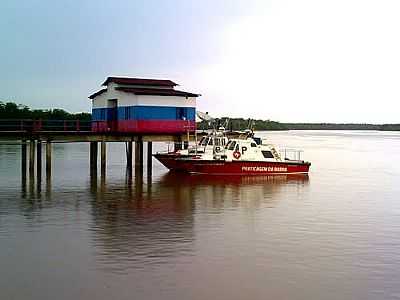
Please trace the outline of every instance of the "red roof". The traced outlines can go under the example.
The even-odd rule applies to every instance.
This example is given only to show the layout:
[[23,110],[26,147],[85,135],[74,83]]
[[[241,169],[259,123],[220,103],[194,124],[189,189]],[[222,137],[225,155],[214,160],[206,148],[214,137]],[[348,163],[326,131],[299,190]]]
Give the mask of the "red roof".
[[87,98],[92,99],[93,99],[97,96],[102,94],[103,93],[107,91],[107,89],[102,89],[94,93]]
[[110,82],[113,82],[118,84],[137,85],[159,86],[168,87],[172,87],[177,86],[177,84],[170,80],[152,79],[134,78],[120,77],[108,77],[102,85],[105,86]]
[[116,90],[118,90],[129,93],[133,93],[137,95],[149,95],[168,96],[172,96],[191,97],[197,97],[201,95],[172,89],[166,89],[146,88],[136,88],[120,87],[116,87]]

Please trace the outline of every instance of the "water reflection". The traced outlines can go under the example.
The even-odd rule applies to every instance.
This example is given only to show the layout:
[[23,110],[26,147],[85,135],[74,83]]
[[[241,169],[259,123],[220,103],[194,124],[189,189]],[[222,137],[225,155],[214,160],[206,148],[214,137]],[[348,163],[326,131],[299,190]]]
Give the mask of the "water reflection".
[[193,218],[194,204],[189,194],[183,194],[175,189],[162,189],[161,193],[154,194],[153,189],[159,189],[160,183],[144,184],[143,177],[134,177],[132,184],[129,175],[124,182],[108,182],[102,181],[98,187],[93,179],[91,189],[92,197],[91,207],[92,223],[90,228],[98,259],[103,267],[114,272],[125,272],[131,268],[143,268],[152,265],[158,265],[170,261],[173,257],[192,252],[193,230]]
[[169,173],[154,180],[144,180],[142,176],[131,178],[128,173],[125,181],[101,181],[99,187],[96,180],[92,178],[90,190],[92,197],[91,207],[92,223],[90,227],[97,257],[102,267],[115,272],[126,272],[130,269],[139,269],[166,263],[172,263],[180,257],[194,255],[195,225],[194,221],[197,209],[204,209],[204,207],[221,208],[227,204],[233,207],[237,206],[240,201],[253,201],[255,206],[259,205],[273,194],[279,193],[280,189],[286,185],[308,185],[308,176],[254,176],[248,177],[192,176],[176,173]]

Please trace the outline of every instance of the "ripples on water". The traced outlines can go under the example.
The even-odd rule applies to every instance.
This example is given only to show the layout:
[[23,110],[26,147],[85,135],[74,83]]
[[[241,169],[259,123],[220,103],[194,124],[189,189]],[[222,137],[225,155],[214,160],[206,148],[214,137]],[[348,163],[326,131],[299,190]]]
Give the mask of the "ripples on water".
[[43,178],[41,183],[27,181],[26,186],[21,183],[18,146],[0,145],[0,295],[2,299],[157,299],[391,299],[400,298],[400,243],[399,164],[400,134],[376,132],[299,131],[262,133],[278,145],[303,148],[306,159],[312,161],[310,176],[272,176],[250,177],[188,176],[167,173],[161,165],[155,162],[152,179],[144,175],[142,181],[125,175],[123,144],[112,144],[108,149],[109,160],[106,180],[90,175],[88,165],[88,146],[84,144],[58,144],[54,146],[53,176],[50,181]]

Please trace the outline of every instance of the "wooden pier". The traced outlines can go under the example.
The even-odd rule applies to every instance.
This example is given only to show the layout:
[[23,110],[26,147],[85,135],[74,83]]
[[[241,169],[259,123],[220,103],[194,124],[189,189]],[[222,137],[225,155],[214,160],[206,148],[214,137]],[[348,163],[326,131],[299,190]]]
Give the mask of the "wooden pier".
[[[154,134],[122,133],[116,132],[98,133],[86,130],[80,130],[86,126],[80,122],[76,122],[76,127],[66,126],[66,122],[59,121],[65,125],[55,128],[46,128],[41,121],[39,128],[34,122],[30,122],[31,126],[22,125],[17,127],[9,125],[5,128],[1,126],[0,120],[0,143],[11,143],[21,145],[21,169],[22,179],[26,178],[27,172],[31,181],[36,177],[40,183],[42,175],[42,149],[44,144],[46,178],[51,178],[52,168],[52,143],[89,143],[89,149],[88,157],[91,175],[97,175],[99,156],[99,147],[100,149],[100,173],[102,178],[106,178],[107,162],[107,144],[115,142],[125,143],[126,147],[126,163],[127,171],[131,174],[134,167],[136,176],[143,176],[144,154],[144,144],[147,144],[147,173],[150,177],[152,173],[152,156],[153,142],[167,142],[180,143],[187,139],[187,134],[178,135],[164,134]],[[16,124],[22,124],[22,122],[15,121]]]

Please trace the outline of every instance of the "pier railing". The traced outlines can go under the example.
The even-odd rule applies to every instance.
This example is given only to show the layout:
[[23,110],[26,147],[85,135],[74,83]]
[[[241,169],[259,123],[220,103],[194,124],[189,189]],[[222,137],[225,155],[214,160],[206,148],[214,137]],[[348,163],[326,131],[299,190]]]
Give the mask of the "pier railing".
[[49,120],[15,119],[0,119],[0,132],[41,132],[45,131],[56,132],[72,132],[91,131],[91,121],[73,120]]

